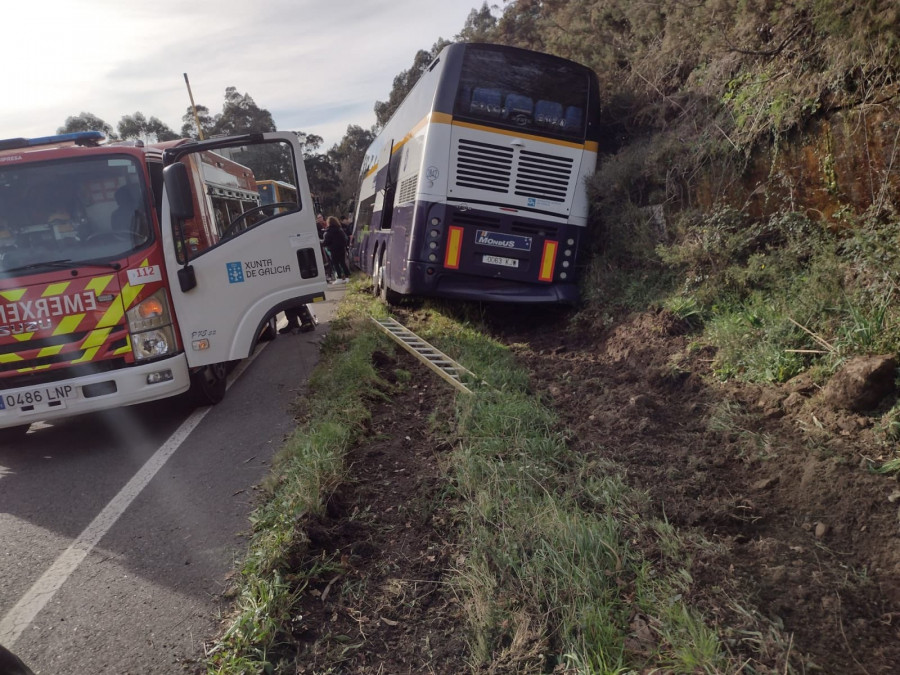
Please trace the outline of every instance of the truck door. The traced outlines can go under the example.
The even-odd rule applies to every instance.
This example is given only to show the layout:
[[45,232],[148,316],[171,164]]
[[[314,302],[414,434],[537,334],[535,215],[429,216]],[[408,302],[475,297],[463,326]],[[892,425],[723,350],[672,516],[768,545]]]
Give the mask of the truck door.
[[[164,189],[162,204],[162,235],[171,300],[190,367],[197,367],[248,357],[266,320],[284,307],[323,300],[326,285],[314,213],[297,136],[290,133],[267,133],[187,143],[165,150]],[[297,194],[293,201],[261,204],[256,180],[284,180],[296,186]]]

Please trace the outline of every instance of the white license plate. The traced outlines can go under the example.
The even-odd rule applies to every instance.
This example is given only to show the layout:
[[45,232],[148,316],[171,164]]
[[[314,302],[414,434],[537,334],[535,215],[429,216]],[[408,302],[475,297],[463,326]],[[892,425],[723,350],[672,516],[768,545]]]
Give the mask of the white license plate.
[[66,400],[75,396],[75,387],[69,383],[64,385],[53,385],[12,393],[0,394],[0,410],[18,410],[25,413],[57,409],[66,407]]
[[513,268],[517,268],[519,265],[519,260],[517,259],[491,255],[483,255],[483,263]]

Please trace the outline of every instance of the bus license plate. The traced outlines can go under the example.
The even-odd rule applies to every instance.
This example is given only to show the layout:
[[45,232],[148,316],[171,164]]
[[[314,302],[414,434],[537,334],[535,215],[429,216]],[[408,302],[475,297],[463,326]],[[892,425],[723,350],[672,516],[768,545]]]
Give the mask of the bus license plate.
[[73,385],[67,384],[65,385],[55,385],[23,391],[16,393],[3,394],[0,398],[0,410],[18,410],[25,413],[62,408],[66,408],[66,400],[74,396],[75,390]]
[[517,268],[519,265],[519,260],[517,259],[491,255],[483,255],[483,263],[513,268]]

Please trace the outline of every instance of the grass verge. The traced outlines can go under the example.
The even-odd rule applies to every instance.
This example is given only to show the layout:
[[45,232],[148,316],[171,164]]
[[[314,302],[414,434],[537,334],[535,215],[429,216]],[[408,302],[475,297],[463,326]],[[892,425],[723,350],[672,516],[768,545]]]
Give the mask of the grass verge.
[[207,652],[207,671],[223,675],[273,672],[273,652],[290,631],[292,609],[306,585],[306,580],[322,573],[322,569],[306,570],[291,569],[289,562],[291,552],[305,535],[296,528],[297,521],[307,514],[321,512],[326,498],[345,478],[344,454],[360,438],[369,416],[365,400],[377,391],[378,377],[372,364],[371,353],[385,341],[366,317],[385,310],[366,295],[354,293],[351,286],[323,343],[321,360],[311,378],[305,403],[306,421],[299,426],[275,458],[272,472],[265,484],[267,499],[251,516],[252,535],[247,556],[240,568],[235,585],[235,612],[222,636]]
[[[436,303],[410,314],[404,321],[413,330],[485,379],[491,386],[473,385],[473,395],[458,394],[453,407],[434,411],[430,421],[454,448],[446,464],[447,495],[457,505],[457,545],[461,551],[448,575],[463,612],[472,672],[626,673],[660,669],[666,672],[736,673],[748,664],[732,655],[730,648],[739,637],[712,627],[685,600],[691,589],[691,552],[709,544],[686,535],[652,514],[646,495],[627,486],[615,465],[570,451],[566,429],[532,391],[528,376],[507,348],[485,336],[476,323],[454,318]],[[352,286],[323,346],[323,358],[310,383],[307,420],[281,451],[267,486],[270,499],[253,514],[254,535],[237,582],[235,613],[221,639],[209,650],[208,673],[277,673],[279,642],[289,639],[292,611],[304,593],[308,581],[322,574],[322,569],[291,569],[291,552],[305,535],[295,529],[299,517],[320,511],[328,496],[345,477],[344,455],[360,439],[368,418],[365,401],[378,394],[378,376],[371,363],[374,350],[390,350],[389,342],[368,322],[368,315],[386,312]]]

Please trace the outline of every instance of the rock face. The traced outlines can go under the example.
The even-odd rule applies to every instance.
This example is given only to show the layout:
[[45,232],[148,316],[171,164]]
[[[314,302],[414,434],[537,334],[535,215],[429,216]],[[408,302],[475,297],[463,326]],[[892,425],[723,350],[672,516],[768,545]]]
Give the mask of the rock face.
[[823,401],[835,409],[850,410],[856,412],[863,412],[873,410],[888,395],[894,391],[897,363],[894,357],[889,355],[855,357],[848,361],[831,379],[823,389]]

